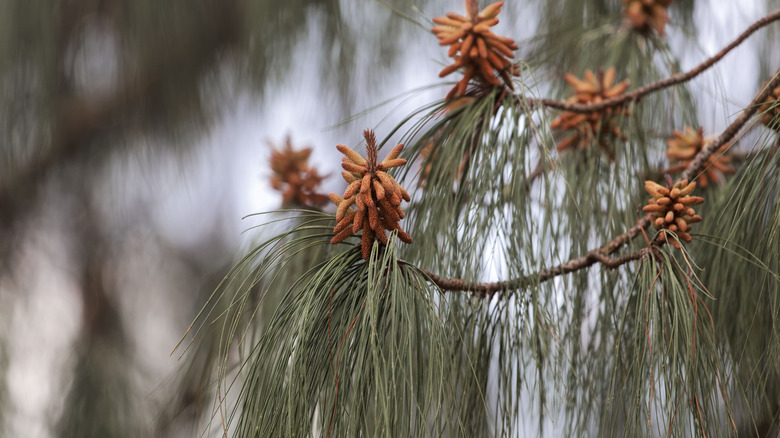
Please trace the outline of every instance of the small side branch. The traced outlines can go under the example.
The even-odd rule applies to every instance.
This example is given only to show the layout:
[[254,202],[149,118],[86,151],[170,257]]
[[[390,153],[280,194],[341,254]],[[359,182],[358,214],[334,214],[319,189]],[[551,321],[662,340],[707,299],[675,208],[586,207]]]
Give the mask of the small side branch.
[[638,260],[649,254],[651,248],[644,248],[638,251],[616,258],[612,258],[602,253],[601,249],[591,251],[581,258],[571,260],[555,267],[543,269],[536,274],[511,280],[495,282],[472,282],[460,279],[448,279],[426,270],[422,271],[443,291],[455,292],[464,291],[473,292],[480,296],[491,296],[496,293],[517,289],[536,282],[544,282],[558,276],[586,268],[598,262],[609,268],[614,269],[633,260]]
[[642,258],[650,251],[648,247],[633,253],[627,254],[617,258],[612,258],[604,254],[601,249],[591,251],[579,258],[571,260],[557,266],[543,269],[537,274],[539,282],[543,282],[558,276],[568,273],[577,271],[593,265],[599,262],[612,270],[628,262]]

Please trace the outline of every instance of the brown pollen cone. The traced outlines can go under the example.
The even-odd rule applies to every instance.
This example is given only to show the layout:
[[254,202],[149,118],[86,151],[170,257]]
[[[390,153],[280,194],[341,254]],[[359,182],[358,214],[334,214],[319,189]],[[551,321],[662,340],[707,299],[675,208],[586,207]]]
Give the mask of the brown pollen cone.
[[[652,181],[645,181],[645,189],[653,196],[647,205],[643,207],[643,211],[654,214],[653,226],[657,229],[664,229],[673,233],[683,242],[690,242],[692,238],[689,233],[691,223],[701,222],[702,217],[695,214],[692,206],[705,202],[703,198],[696,196],[690,196],[696,186],[695,182],[688,183],[686,179],[673,184],[671,178],[667,173],[666,177],[667,187],[662,186]],[[666,233],[661,233],[657,239],[662,242],[669,241],[675,249],[680,249],[680,243],[674,239],[667,239]]]
[[[704,139],[702,126],[696,130],[686,125],[683,133],[677,130],[673,131],[673,137],[667,141],[668,147],[666,154],[671,164],[676,164],[667,170],[668,173],[673,173],[684,170],[692,161],[697,153],[713,140],[712,138]],[[698,177],[699,184],[702,188],[706,188],[709,182],[718,182],[721,178],[721,174],[732,174],[737,170],[729,165],[733,158],[726,153],[731,143],[726,143],[711,155],[707,160],[704,166],[704,170],[702,175]]]
[[626,20],[635,29],[641,33],[648,34],[653,28],[661,36],[665,36],[665,25],[670,21],[666,10],[674,0],[622,0],[626,6],[623,13]]
[[337,205],[335,235],[331,241],[334,245],[362,229],[361,243],[362,255],[365,260],[369,258],[373,242],[377,239],[383,244],[387,243],[386,230],[390,231],[397,230],[399,239],[406,243],[412,243],[412,238],[402,230],[398,222],[405,217],[400,205],[402,200],[409,201],[410,196],[386,170],[406,164],[406,159],[398,158],[403,148],[402,144],[396,145],[382,162],[377,163],[377,150],[375,137],[373,131],[367,130],[363,132],[367,145],[367,155],[365,159],[344,144],[336,147],[345,157],[341,163],[345,171],[341,174],[349,185],[342,196],[334,194],[329,195],[332,202]]
[[284,149],[278,150],[273,147],[269,162],[273,174],[270,180],[272,188],[282,193],[284,205],[311,206],[315,207],[323,205],[327,202],[328,197],[315,191],[325,177],[318,174],[317,170],[310,166],[307,161],[313,149],[309,148],[293,150],[289,136],[287,136]]
[[[594,141],[598,141],[598,146],[609,155],[610,159],[614,159],[614,152],[609,143],[609,138],[625,139],[617,124],[617,117],[630,113],[625,109],[619,106],[589,113],[581,113],[569,111],[564,111],[550,123],[550,129],[571,133],[557,144],[557,150],[562,151],[566,149],[585,149]],[[612,67],[605,72],[600,68],[596,75],[590,70],[586,70],[582,80],[571,74],[565,75],[565,80],[574,88],[575,94],[565,101],[569,103],[584,104],[597,103],[621,95],[629,86],[628,80],[615,84],[616,69]]]
[[[773,130],[780,131],[780,106],[780,85],[771,91],[772,92],[759,107],[758,112],[762,124]],[[767,86],[765,81],[762,85],[762,89]]]
[[517,68],[510,61],[518,48],[513,39],[497,35],[489,29],[499,22],[498,15],[504,5],[504,1],[496,1],[479,12],[476,0],[465,0],[467,13],[465,17],[455,13],[448,13],[443,17],[433,18],[435,25],[432,30],[442,46],[450,46],[448,56],[456,60],[439,72],[439,77],[443,77],[463,68],[464,76],[448,94],[447,99],[464,95],[470,80],[475,79],[480,87],[505,86],[513,90],[511,75],[519,76]]

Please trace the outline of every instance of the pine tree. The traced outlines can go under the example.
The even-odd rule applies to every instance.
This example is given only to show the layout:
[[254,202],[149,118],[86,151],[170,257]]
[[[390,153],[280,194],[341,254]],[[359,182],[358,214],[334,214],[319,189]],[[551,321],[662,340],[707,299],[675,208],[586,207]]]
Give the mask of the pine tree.
[[[150,0],[13,0],[0,4],[0,369],[0,435],[84,437],[264,436],[776,436],[780,431],[780,193],[778,132],[777,11],[744,28],[717,28],[730,38],[713,57],[705,35],[717,18],[758,5],[776,9],[778,1],[558,0],[487,2],[402,1]],[[164,236],[151,237],[156,254],[132,246],[154,233],[155,193],[169,190],[172,161],[185,170],[201,136],[240,101],[260,102],[287,81],[319,84],[323,126],[357,112],[338,128],[339,142],[302,147],[295,133],[271,153],[267,175],[285,210],[250,215],[256,240],[231,270],[218,256],[228,246],[215,225],[196,250],[167,247]],[[54,271],[70,299],[46,304],[50,314],[76,321],[54,369],[53,388],[30,388],[31,399],[50,392],[46,424],[35,425],[14,409],[18,346],[37,352],[52,347],[25,334],[52,321],[18,321],[31,282]],[[146,307],[167,303],[190,316],[203,306],[175,353],[183,365],[178,375],[150,379],[137,351],[145,319],[131,319],[132,275],[163,279],[153,292],[171,295]],[[396,89],[402,65],[423,60],[432,68],[424,89]],[[430,98],[415,111],[398,114],[379,103],[391,95]],[[758,55],[737,74],[717,77],[717,70],[749,50]],[[133,180],[162,174],[164,182],[135,189]],[[359,99],[369,88],[375,107],[364,113]],[[331,175],[321,157],[342,168]],[[227,211],[224,199],[207,208]]]
[[[780,17],[777,11],[753,24],[727,48],[684,71],[665,40],[669,21],[683,28],[691,23],[691,4],[664,0],[544,1],[539,14],[548,29],[526,45],[494,32],[504,1],[481,6],[467,0],[465,11],[438,11],[431,28],[450,60],[439,76],[457,76],[445,99],[423,107],[391,129],[375,128],[333,147],[333,160],[342,160],[345,191],[330,195],[334,208],[289,210],[258,214],[265,222],[286,224],[283,232],[271,232],[235,266],[201,313],[199,330],[212,330],[217,319],[222,338],[218,406],[213,420],[235,436],[521,436],[565,433],[580,436],[774,436],[780,420],[780,184],[776,130],[778,72],[766,74],[753,99],[718,132],[700,123],[690,81],[716,64],[745,39]],[[238,369],[229,368],[230,351],[237,343],[244,351]],[[564,99],[538,98],[539,90],[569,93]],[[253,317],[263,305],[274,310],[259,321]],[[530,48],[521,62],[514,55],[521,47]],[[395,134],[404,146],[392,147]]]

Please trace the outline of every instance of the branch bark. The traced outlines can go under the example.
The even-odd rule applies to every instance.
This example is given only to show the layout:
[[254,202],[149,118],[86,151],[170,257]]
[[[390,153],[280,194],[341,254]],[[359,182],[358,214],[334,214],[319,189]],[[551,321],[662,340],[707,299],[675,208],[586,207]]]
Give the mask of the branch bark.
[[536,274],[505,281],[493,282],[472,282],[460,279],[448,279],[426,270],[422,270],[435,284],[444,291],[454,292],[461,291],[473,292],[481,297],[492,296],[498,292],[513,290],[537,282],[541,283],[563,274],[576,271],[600,262],[612,270],[626,263],[643,258],[650,252],[650,248],[644,248],[639,251],[614,258],[605,255],[599,250],[590,251],[583,257],[571,260],[555,267],[543,269]]
[[[460,279],[448,279],[426,270],[422,270],[436,284],[444,291],[469,291],[474,292],[481,296],[491,296],[498,292],[516,289],[534,282],[543,282],[555,277],[589,267],[598,262],[612,269],[631,261],[641,259],[652,249],[648,248],[616,258],[610,258],[609,255],[613,253],[632,240],[650,225],[653,215],[647,214],[638,220],[635,225],[603,246],[590,251],[581,257],[573,259],[556,266],[543,269],[536,274],[500,282],[473,282]],[[683,171],[681,179],[693,180],[709,157],[717,151],[719,147],[733,139],[740,131],[747,122],[757,111],[760,103],[764,101],[771,93],[774,88],[780,86],[780,70],[777,70],[769,82],[730,125],[714,140],[705,147],[696,155],[687,168]]]

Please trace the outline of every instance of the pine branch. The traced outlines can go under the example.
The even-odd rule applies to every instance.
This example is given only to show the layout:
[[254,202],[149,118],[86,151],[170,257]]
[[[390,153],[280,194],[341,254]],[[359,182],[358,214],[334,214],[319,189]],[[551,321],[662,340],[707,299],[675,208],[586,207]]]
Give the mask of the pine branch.
[[[641,259],[653,249],[648,248],[616,258],[607,257],[632,240],[650,225],[653,215],[647,214],[638,220],[637,224],[602,247],[590,251],[583,256],[552,267],[543,269],[536,274],[505,281],[485,283],[468,281],[460,279],[447,279],[427,270],[423,270],[442,290],[454,292],[459,291],[469,291],[474,292],[481,296],[492,296],[495,292],[511,290],[536,281],[541,283],[555,277],[589,267],[599,262],[611,269],[618,267],[630,261]],[[780,86],[780,70],[777,70],[770,81],[742,112],[721,134],[698,153],[683,172],[681,178],[691,180],[700,170],[709,157],[714,153],[724,144],[732,140],[747,122],[758,110],[760,104],[771,94],[773,89]]]
[[750,26],[732,42],[720,51],[697,66],[687,72],[674,75],[665,79],[645,85],[635,90],[597,103],[581,104],[549,99],[539,99],[527,98],[519,96],[523,105],[548,107],[572,112],[583,113],[595,112],[609,108],[617,107],[631,101],[637,102],[645,95],[691,80],[717,63],[727,54],[742,43],[751,35],[763,27],[780,19],[780,10],[758,20]]
[[[587,113],[620,106],[630,101],[638,102],[643,96],[668,87],[689,81],[711,67],[722,59],[725,55],[738,46],[759,29],[771,23],[780,19],[780,10],[756,21],[733,41],[719,52],[687,72],[678,74],[662,80],[649,84],[627,93],[595,103],[582,104],[550,99],[536,99],[520,97],[522,103],[530,107],[539,106],[554,108],[579,113]],[[555,161],[544,167],[541,158],[526,182],[527,186],[531,187],[535,179],[555,165]],[[718,142],[719,147],[724,142]],[[693,173],[699,170],[698,168]]]
[[780,70],[778,70],[764,88],[731,124],[716,138],[700,150],[688,166],[683,172],[681,178],[690,180],[694,178],[712,154],[719,148],[733,139],[747,122],[758,110],[761,103],[766,100],[772,92],[774,88],[780,86]]
[[643,258],[650,252],[650,248],[644,248],[636,252],[613,258],[603,254],[600,249],[591,251],[581,258],[571,260],[555,267],[543,269],[536,274],[505,281],[493,282],[472,282],[460,279],[448,279],[426,270],[422,270],[438,287],[445,291],[453,292],[462,291],[475,292],[479,297],[491,296],[498,292],[512,290],[536,282],[544,282],[560,275],[576,271],[600,262],[609,268],[614,269],[626,263]]

